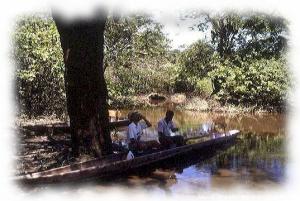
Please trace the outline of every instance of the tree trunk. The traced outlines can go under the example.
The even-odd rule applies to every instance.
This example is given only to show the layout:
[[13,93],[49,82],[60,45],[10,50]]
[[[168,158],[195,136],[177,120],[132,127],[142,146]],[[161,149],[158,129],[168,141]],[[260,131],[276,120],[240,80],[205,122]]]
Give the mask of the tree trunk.
[[70,125],[72,140],[72,150],[75,156],[79,156],[79,146],[87,139],[92,144],[85,144],[85,149],[89,150],[90,146],[95,153],[100,156],[112,153],[111,139],[108,125],[109,125],[107,102],[107,86],[104,78],[103,61],[104,29],[105,29],[106,15],[96,15],[89,19],[69,21],[65,21],[59,16],[54,14],[53,17],[60,35],[61,44],[63,51],[65,67],[65,84],[67,100],[67,109],[70,120]]

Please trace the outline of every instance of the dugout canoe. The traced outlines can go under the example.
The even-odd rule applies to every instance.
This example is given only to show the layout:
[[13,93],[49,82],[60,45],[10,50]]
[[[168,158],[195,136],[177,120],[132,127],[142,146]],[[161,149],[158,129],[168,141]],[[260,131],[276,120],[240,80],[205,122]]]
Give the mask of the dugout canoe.
[[96,159],[65,166],[44,171],[40,172],[26,174],[15,177],[15,181],[22,183],[27,183],[31,184],[44,183],[65,182],[69,182],[94,178],[106,177],[110,175],[114,175],[129,171],[129,170],[149,165],[155,163],[190,152],[195,151],[217,149],[218,146],[228,143],[233,142],[236,138],[239,133],[239,130],[231,130],[226,133],[220,133],[212,134],[209,139],[203,142],[195,143],[182,146],[170,149],[157,151],[152,153],[139,156],[133,158],[129,160],[124,159],[124,154],[114,154],[100,159]]

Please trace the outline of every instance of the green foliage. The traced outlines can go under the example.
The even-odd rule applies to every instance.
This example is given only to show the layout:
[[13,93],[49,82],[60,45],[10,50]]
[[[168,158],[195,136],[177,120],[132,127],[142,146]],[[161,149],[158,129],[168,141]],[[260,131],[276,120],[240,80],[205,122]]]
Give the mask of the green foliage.
[[209,88],[209,84],[205,78],[207,77],[208,73],[214,69],[214,63],[216,59],[216,54],[215,56],[213,47],[206,42],[200,40],[193,44],[185,50],[179,54],[178,62],[181,67],[178,75],[176,81],[176,85],[175,87],[177,92],[185,92],[196,93],[197,95],[201,95],[205,97],[211,93]]
[[179,64],[184,67],[185,70],[188,74],[197,76],[201,78],[207,76],[207,73],[211,71],[213,67],[211,64],[211,60],[214,53],[214,50],[212,46],[211,46],[207,43],[200,40],[192,45],[180,54],[179,59]]
[[170,42],[162,31],[162,25],[154,21],[150,16],[140,15],[132,15],[128,16],[120,17],[117,21],[110,17],[106,26],[105,39],[105,62],[106,70],[105,74],[108,85],[109,96],[111,100],[114,99],[124,100],[120,97],[155,92],[163,92],[167,93],[172,90],[172,84],[174,84],[176,74],[176,66],[167,61],[172,56],[168,54],[169,52],[169,42]]
[[251,14],[246,17],[243,25],[244,39],[247,35],[247,40],[240,44],[241,45],[237,52],[241,57],[247,57],[247,59],[256,58],[256,59],[261,58],[265,58],[270,59],[273,57],[277,58],[281,57],[281,55],[285,53],[287,49],[287,36],[288,32],[287,25],[288,22],[283,18],[276,16],[272,16],[264,14]]
[[165,93],[172,92],[175,80],[177,67],[171,64],[164,64],[166,65],[151,66],[143,67],[139,66],[135,66],[131,68],[120,67],[116,69],[107,69],[105,74],[108,86],[109,94],[110,98],[113,98],[115,96],[125,96],[141,94],[147,94],[153,92],[161,93],[161,92]]
[[236,155],[244,155],[248,161],[248,162],[255,163],[260,159],[260,160],[264,159],[273,158],[274,156],[278,157],[279,160],[283,160],[285,157],[285,152],[286,136],[284,135],[278,134],[280,135],[274,135],[274,133],[267,133],[263,135],[258,134],[249,132],[250,133],[242,133],[239,137],[241,140],[238,141],[238,146],[235,146],[226,151],[227,152],[226,154],[230,153],[234,153]]
[[140,15],[131,15],[122,17],[117,20],[115,20],[111,17],[108,18],[106,26],[105,35],[105,67],[109,67],[116,68],[123,67],[130,68],[138,63],[142,63],[147,64],[147,62],[152,62],[155,60],[160,63],[166,62],[166,55],[169,48],[169,41],[162,31],[162,25],[152,20],[150,16]]
[[200,19],[196,27],[200,31],[210,31],[208,36],[221,58],[225,59],[229,59],[233,57],[237,54],[243,58],[246,57],[244,60],[250,59],[269,58],[277,57],[278,58],[286,51],[287,41],[287,21],[283,18],[278,16],[274,16],[262,13],[252,12],[246,13],[228,12],[213,14],[198,12],[191,12],[194,14],[187,14],[186,17],[191,18]]
[[60,46],[59,36],[54,23],[50,18],[43,16],[31,16],[27,17],[23,17],[18,20],[13,38],[14,42],[13,54],[16,64],[16,89],[17,100],[20,106],[20,112],[32,116],[55,114],[61,116],[65,111],[65,96],[63,75],[64,69],[62,53]]
[[220,90],[216,93],[223,102],[228,102],[236,104],[248,105],[254,105],[266,107],[273,106],[282,106],[286,99],[286,95],[289,85],[289,77],[285,59],[261,59],[247,62],[243,62],[241,66],[237,66],[228,61],[219,65],[215,70],[210,73],[211,78],[214,80],[214,86],[218,85]]
[[238,36],[239,30],[242,25],[242,21],[241,17],[236,14],[229,13],[229,14],[222,15],[218,15],[210,19],[211,21],[212,27],[211,34],[212,44],[216,45],[217,47],[216,49],[220,56],[226,58],[232,54],[233,54],[235,46],[236,46],[236,40],[238,40]]
[[213,93],[213,89],[211,80],[208,78],[203,78],[205,79],[198,80],[196,83],[196,90],[195,88],[196,93],[204,97],[204,98],[209,96]]
[[[116,19],[108,17],[105,33],[105,53],[104,60],[105,74],[111,106],[120,105],[127,106],[134,105],[133,101],[127,97],[155,92],[162,93],[182,92],[206,98],[211,97],[217,97],[221,102],[244,106],[271,107],[279,107],[283,105],[286,99],[286,93],[289,86],[289,78],[285,58],[287,39],[287,23],[283,18],[259,13],[240,14],[236,13],[221,13],[214,15],[200,13],[192,18],[199,19],[197,28],[205,34],[209,34],[206,41],[200,40],[189,46],[184,50],[170,50],[170,41],[163,32],[163,26],[153,20],[151,16],[139,14],[120,17]],[[19,19],[13,37],[14,43],[13,54],[16,64],[16,93],[21,112],[30,116],[47,115],[52,114],[61,115],[65,113],[66,98],[64,87],[64,68],[58,33],[52,19],[44,16],[30,16]],[[196,105],[200,101],[195,101],[192,105]],[[210,96],[214,93],[218,96]]]

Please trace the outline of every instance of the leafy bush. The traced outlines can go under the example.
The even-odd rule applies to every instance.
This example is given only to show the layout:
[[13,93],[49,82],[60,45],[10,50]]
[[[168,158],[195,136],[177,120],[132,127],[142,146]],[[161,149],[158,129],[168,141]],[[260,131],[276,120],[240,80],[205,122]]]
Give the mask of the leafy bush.
[[213,68],[211,61],[214,53],[214,50],[212,46],[205,42],[201,40],[199,40],[181,53],[179,57],[179,64],[183,67],[185,71],[183,71],[189,75],[193,75],[201,78],[207,76],[207,73],[211,71]]
[[228,102],[236,104],[248,105],[254,105],[266,107],[271,106],[278,106],[280,107],[284,105],[289,84],[289,77],[285,59],[263,59],[246,62],[241,63],[241,66],[237,66],[229,62],[217,65],[219,66],[209,74],[214,81],[215,89],[218,88],[216,92],[222,102]]
[[212,83],[210,79],[208,78],[204,78],[200,80],[199,79],[196,83],[196,87],[195,90],[197,94],[202,96],[203,98],[207,97],[211,95],[213,91]]
[[163,65],[151,66],[148,62],[148,66],[133,66],[132,68],[128,68],[120,67],[116,69],[107,69],[105,73],[110,97],[118,96],[122,96],[142,94],[146,94],[154,92],[161,93],[167,93],[172,92],[175,80],[177,70],[176,66],[168,63]]
[[206,96],[205,93],[209,94],[208,83],[204,86],[207,81],[201,80],[206,78],[209,72],[215,68],[215,62],[219,59],[215,53],[214,55],[214,51],[213,47],[206,42],[200,40],[195,43],[179,54],[178,63],[181,68],[176,80],[175,86],[176,92],[180,92],[180,93],[184,92],[193,93]]
[[17,67],[16,70],[16,92],[17,98],[20,108],[20,112],[32,116],[55,114],[61,116],[65,111],[66,102],[64,86],[64,69],[62,52],[60,46],[59,36],[54,21],[48,17],[42,16],[30,16],[21,18],[17,23],[16,29],[13,38],[14,43],[13,56]]

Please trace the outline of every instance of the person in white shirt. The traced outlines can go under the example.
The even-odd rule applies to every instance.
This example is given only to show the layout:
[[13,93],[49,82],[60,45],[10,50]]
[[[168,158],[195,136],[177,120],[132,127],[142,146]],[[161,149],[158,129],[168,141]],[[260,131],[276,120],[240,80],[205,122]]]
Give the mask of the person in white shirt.
[[[140,141],[141,135],[143,134],[143,130],[149,127],[151,127],[151,123],[142,115],[137,112],[134,112],[129,115],[129,119],[131,122],[128,127],[127,139],[128,143],[129,149],[135,152],[135,151],[142,150],[144,145],[143,142]],[[144,122],[141,122],[139,121],[144,120]]]
[[172,120],[174,115],[174,112],[170,110],[169,109],[166,113],[166,114],[165,118],[161,119],[158,123],[158,127],[159,141],[163,148],[171,148],[176,146],[180,146],[184,145],[184,141],[183,137],[179,135],[173,136],[172,136],[174,132],[178,131],[178,130]]

